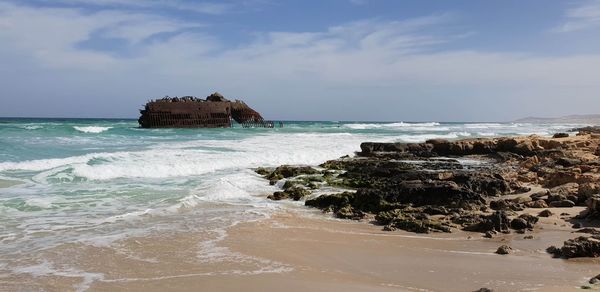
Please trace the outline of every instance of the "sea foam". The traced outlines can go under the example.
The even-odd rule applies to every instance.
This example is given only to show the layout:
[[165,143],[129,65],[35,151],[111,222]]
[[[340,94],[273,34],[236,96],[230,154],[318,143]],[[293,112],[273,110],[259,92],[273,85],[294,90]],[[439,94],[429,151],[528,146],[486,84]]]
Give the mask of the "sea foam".
[[78,131],[85,133],[101,133],[107,131],[113,127],[90,126],[74,126],[73,128]]

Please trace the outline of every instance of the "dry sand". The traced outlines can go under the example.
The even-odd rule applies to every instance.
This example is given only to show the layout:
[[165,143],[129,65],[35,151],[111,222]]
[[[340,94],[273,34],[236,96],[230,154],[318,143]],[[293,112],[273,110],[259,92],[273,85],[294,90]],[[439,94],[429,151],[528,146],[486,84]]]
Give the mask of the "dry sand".
[[[560,245],[566,239],[575,237],[569,224],[555,216],[551,218],[543,218],[533,235],[535,239],[525,239],[523,234],[504,235],[493,239],[483,239],[480,234],[457,231],[451,234],[418,235],[405,232],[382,232],[381,228],[366,223],[329,219],[322,215],[302,216],[293,211],[287,211],[261,221],[242,223],[230,228],[226,234],[175,233],[128,239],[108,247],[70,244],[51,249],[41,255],[47,262],[29,267],[20,274],[0,279],[0,286],[6,291],[29,291],[33,290],[64,291],[76,290],[105,291],[125,290],[130,291],[345,291],[471,291],[484,287],[491,288],[495,291],[566,291],[575,290],[600,272],[598,259],[554,259],[543,250],[550,245]],[[515,253],[508,255],[496,255],[495,251],[502,243],[514,247]],[[578,212],[579,208],[572,208],[570,212]],[[48,273],[49,267],[55,273]]]

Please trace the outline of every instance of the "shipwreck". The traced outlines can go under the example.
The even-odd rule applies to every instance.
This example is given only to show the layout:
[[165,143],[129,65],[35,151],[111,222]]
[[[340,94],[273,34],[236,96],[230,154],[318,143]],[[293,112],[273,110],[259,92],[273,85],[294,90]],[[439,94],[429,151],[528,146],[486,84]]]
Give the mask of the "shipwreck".
[[[216,92],[203,99],[192,96],[176,97],[166,97],[159,99],[149,101],[140,112],[141,115],[138,121],[142,128],[228,128],[233,126],[233,120],[246,128],[251,127],[274,128],[276,123],[272,121],[265,121],[259,113],[240,100],[230,101],[217,92]],[[277,125],[282,128],[283,124],[280,121]]]

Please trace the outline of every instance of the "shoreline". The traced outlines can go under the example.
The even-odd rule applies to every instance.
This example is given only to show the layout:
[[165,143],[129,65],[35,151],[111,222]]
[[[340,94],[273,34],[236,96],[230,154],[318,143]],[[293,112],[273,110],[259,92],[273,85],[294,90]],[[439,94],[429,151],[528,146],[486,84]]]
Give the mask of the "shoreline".
[[[311,166],[287,166],[280,169],[256,170],[283,190],[268,198],[313,201],[316,208],[275,208],[268,218],[240,222],[201,232],[181,229],[121,239],[106,245],[81,242],[65,243],[31,254],[27,257],[0,267],[5,275],[0,282],[8,290],[29,289],[71,291],[96,291],[117,290],[140,291],[188,290],[251,291],[277,290],[302,291],[471,291],[484,288],[500,291],[575,291],[589,285],[588,280],[597,274],[599,258],[583,257],[567,259],[554,258],[546,250],[550,245],[561,246],[565,241],[584,234],[574,232],[583,227],[595,227],[597,222],[585,221],[580,214],[594,215],[595,209],[582,203],[579,191],[590,183],[579,179],[597,176],[597,137],[587,136],[560,139],[521,137],[511,146],[524,154],[499,156],[508,167],[496,167],[499,163],[480,153],[471,153],[474,144],[492,140],[479,139],[448,141],[437,140],[418,144],[392,143],[362,143],[363,155],[327,161],[318,168]],[[555,187],[552,179],[546,179],[548,172],[532,179],[532,171],[515,174],[507,170],[532,169],[544,159],[547,163],[565,158],[573,165],[561,168],[564,173],[577,173],[567,177],[580,183],[563,181]],[[381,197],[384,201],[361,205],[354,201],[364,190],[374,189],[366,198],[396,189],[408,191],[409,196]],[[573,154],[582,159],[578,162],[568,157],[546,157],[548,150],[540,145],[566,146],[561,155]],[[452,158],[430,154],[439,145],[453,145],[443,151],[457,151],[462,154]],[[510,255],[499,255],[496,250],[502,245],[511,245]],[[497,228],[486,223],[495,213],[501,221]],[[573,207],[553,206],[558,201],[573,200]],[[522,227],[515,227],[514,220],[535,218],[533,222],[526,221]],[[321,204],[314,201],[328,198],[345,200]],[[333,195],[323,194],[317,199],[310,193],[329,190]],[[539,149],[526,143],[530,138],[540,142]],[[488,228],[468,231],[466,227],[474,224]],[[549,217],[539,216],[541,210],[550,211]],[[541,201],[547,204],[540,208],[531,203]],[[411,181],[410,188],[405,188],[405,181]],[[523,166],[524,161],[534,165]],[[594,198],[592,193],[584,198]]]
[[[546,218],[532,234],[535,239],[525,239],[523,234],[508,234],[489,240],[470,232],[419,234],[404,231],[390,232],[382,231],[380,227],[362,222],[335,219],[325,216],[309,216],[296,211],[288,210],[275,213],[269,218],[240,223],[227,229],[225,236],[217,241],[209,252],[212,256],[203,260],[197,255],[202,249],[197,245],[205,240],[206,234],[177,232],[167,236],[156,235],[126,239],[109,248],[72,244],[49,250],[47,255],[56,268],[70,263],[78,268],[70,273],[44,274],[39,267],[2,281],[4,287],[14,290],[26,286],[48,290],[83,291],[125,290],[130,291],[186,291],[192,289],[215,289],[221,291],[263,291],[268,290],[309,291],[474,291],[483,287],[499,291],[576,291],[597,273],[599,259],[583,258],[566,260],[553,258],[544,251],[548,243],[557,244],[573,236],[572,229],[557,218]],[[516,249],[515,254],[499,255],[494,253],[498,245],[509,243]],[[68,252],[77,261],[63,257]]]

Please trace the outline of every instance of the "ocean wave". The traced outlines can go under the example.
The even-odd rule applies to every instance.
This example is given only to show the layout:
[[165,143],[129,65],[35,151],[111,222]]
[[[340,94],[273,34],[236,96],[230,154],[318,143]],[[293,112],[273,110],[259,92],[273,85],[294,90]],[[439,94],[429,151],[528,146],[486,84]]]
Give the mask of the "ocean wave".
[[[440,126],[440,123],[435,122],[419,123],[412,123],[398,122],[396,123],[353,123],[343,124],[344,127],[356,130],[375,129],[395,129],[393,128],[402,129],[409,129],[413,130],[416,128],[421,129],[425,129]],[[444,129],[438,129],[442,131]]]
[[43,127],[44,126],[34,125],[26,125],[28,126],[24,126],[21,128],[28,130],[33,130],[42,129]]
[[[35,176],[37,182],[49,181],[78,182],[77,177],[92,180],[108,180],[118,178],[160,178],[192,176],[223,171],[247,169],[262,166],[275,166],[283,164],[316,164],[358,151],[360,143],[367,139],[364,135],[312,134],[289,134],[256,136],[240,140],[205,140],[162,144],[146,150],[93,153],[72,157],[0,163],[0,171],[30,171],[41,172]],[[368,139],[377,142],[391,141],[391,138]]]
[[472,134],[468,132],[453,132],[445,134],[423,134],[403,135],[399,135],[396,140],[400,142],[411,143],[421,143],[427,140],[432,139],[454,139],[466,137],[470,137]]
[[73,126],[74,129],[81,132],[86,133],[102,133],[114,127],[91,126]]

